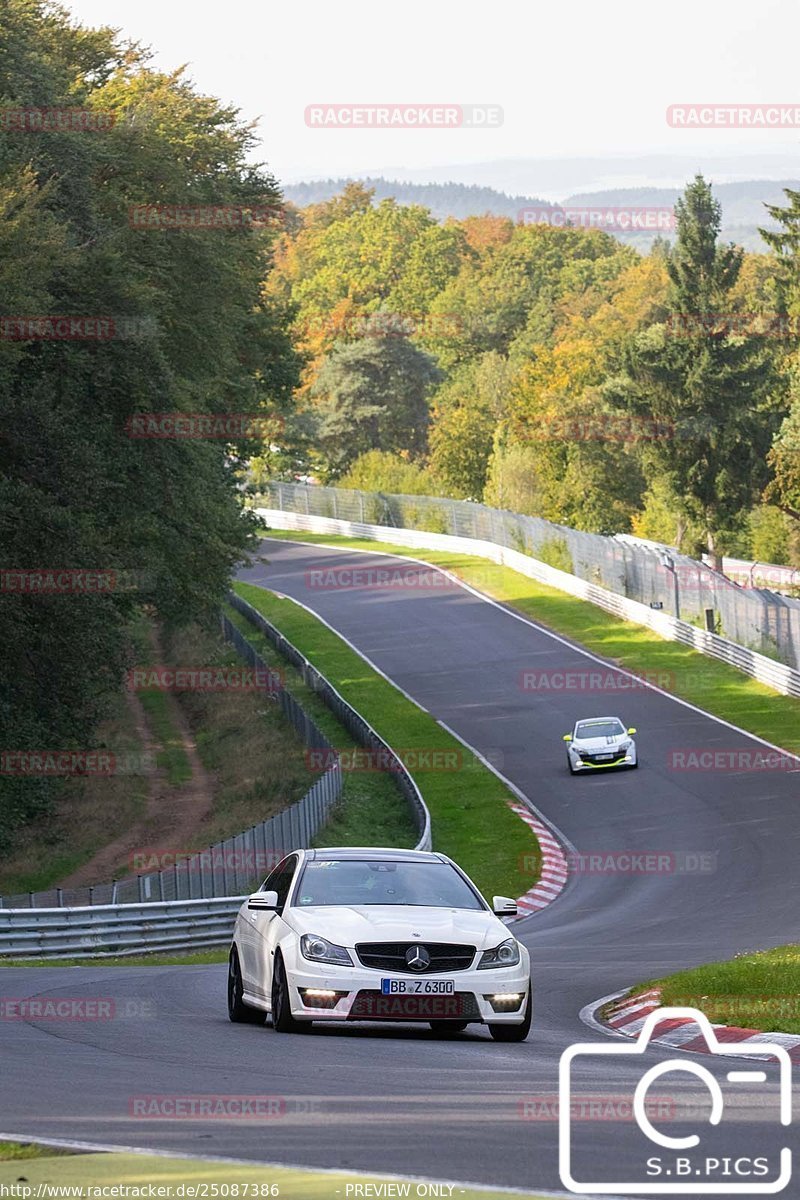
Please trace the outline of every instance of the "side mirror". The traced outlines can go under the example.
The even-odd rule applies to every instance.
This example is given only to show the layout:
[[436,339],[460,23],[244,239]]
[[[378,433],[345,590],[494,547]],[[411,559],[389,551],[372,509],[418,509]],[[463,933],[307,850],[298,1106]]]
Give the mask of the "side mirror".
[[630,727],[627,731],[628,734],[631,735],[635,734],[638,730],[634,727]]
[[568,733],[564,735],[562,740],[565,742],[571,742],[572,740],[572,734]]
[[492,904],[493,911],[496,916],[516,916],[518,911],[517,906],[517,902],[512,898],[500,896],[494,896]]
[[256,892],[249,896],[247,904],[248,909],[252,910],[269,911],[275,911],[278,907],[278,896],[277,892],[273,890]]

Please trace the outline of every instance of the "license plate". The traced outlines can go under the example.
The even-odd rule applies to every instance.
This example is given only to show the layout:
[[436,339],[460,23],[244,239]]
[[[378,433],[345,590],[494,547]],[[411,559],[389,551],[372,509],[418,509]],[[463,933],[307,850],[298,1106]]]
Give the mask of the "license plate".
[[383,995],[446,995],[455,993],[455,982],[451,980],[442,981],[424,980],[408,980],[384,978],[381,981],[381,990]]
[[601,754],[596,756],[598,760],[604,760],[602,761],[611,760],[616,756],[614,754]]

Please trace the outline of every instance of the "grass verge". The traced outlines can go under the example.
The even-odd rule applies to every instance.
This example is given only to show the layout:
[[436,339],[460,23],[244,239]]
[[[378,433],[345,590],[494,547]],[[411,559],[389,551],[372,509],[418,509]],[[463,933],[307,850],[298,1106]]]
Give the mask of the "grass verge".
[[53,1147],[29,1143],[7,1142],[0,1142],[0,1163],[41,1158],[45,1157],[49,1158],[58,1157],[71,1153],[71,1151]]
[[792,944],[760,952],[743,953],[728,961],[713,963],[673,974],[663,979],[653,980],[632,989],[632,996],[650,988],[659,988],[662,993],[662,1005],[691,1007],[702,1011],[712,1023],[730,1025],[767,1032],[782,1032],[800,1035],[800,944]]
[[202,965],[228,963],[228,947],[183,953],[173,953],[157,952],[127,957],[123,956],[91,959],[21,959],[0,958],[0,968],[57,967],[131,967]]
[[665,690],[733,724],[789,751],[800,753],[800,700],[779,694],[741,672],[678,643],[664,640],[653,631],[616,617],[583,600],[571,597],[507,568],[465,554],[404,548],[393,544],[332,535],[306,534],[294,531],[270,530],[267,536],[322,545],[334,545],[413,556],[447,570],[489,596],[512,607],[550,629],[575,640],[594,653],[630,671],[656,681]]
[[281,630],[396,751],[443,751],[456,769],[411,770],[431,813],[433,845],[454,858],[469,873],[484,894],[521,895],[533,885],[539,874],[538,847],[529,829],[511,811],[506,802],[514,797],[507,787],[447,732],[365,662],[342,639],[299,605],[250,584],[236,583],[236,591]]
[[[225,1163],[120,1153],[83,1153],[54,1158],[52,1147],[44,1156],[32,1159],[25,1167],[26,1184],[34,1195],[37,1185],[56,1181],[63,1186],[100,1187],[107,1185],[126,1185],[130,1187],[165,1187],[167,1195],[176,1195],[175,1186],[182,1184],[194,1186],[193,1195],[231,1195],[229,1191],[208,1192],[208,1185],[238,1185],[238,1194],[243,1195],[244,1185],[251,1185],[250,1195],[277,1195],[283,1200],[343,1200],[344,1196],[357,1194],[347,1184],[371,1185],[369,1191],[361,1190],[358,1195],[393,1195],[392,1181],[382,1181],[380,1176],[353,1175],[343,1172],[322,1173],[298,1168]],[[463,1188],[456,1186],[451,1190],[462,1200],[507,1200],[507,1195],[488,1189]],[[0,1158],[0,1183],[8,1184],[17,1182],[19,1168],[10,1163],[4,1166]],[[531,1193],[526,1200],[542,1200]],[[408,1193],[413,1195],[415,1191],[413,1182]]]

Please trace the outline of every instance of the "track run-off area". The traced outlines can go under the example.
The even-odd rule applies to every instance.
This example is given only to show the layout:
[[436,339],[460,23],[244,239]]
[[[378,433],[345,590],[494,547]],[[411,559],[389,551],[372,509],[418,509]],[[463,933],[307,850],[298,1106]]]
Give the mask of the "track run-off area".
[[[556,1108],[561,1054],[575,1042],[617,1043],[590,1023],[592,1003],[636,983],[691,966],[797,940],[800,905],[800,771],[674,770],[671,751],[756,749],[759,741],[661,691],[640,686],[627,693],[523,690],[521,671],[591,673],[599,659],[467,587],[310,587],[310,572],[351,567],[356,552],[274,539],[263,543],[265,559],[240,572],[240,578],[294,598],[316,613],[404,691],[503,772],[582,856],[619,853],[668,856],[685,870],[574,873],[558,899],[513,928],[532,953],[535,1022],[526,1044],[499,1046],[477,1025],[450,1041],[418,1027],[319,1026],[305,1036],[277,1035],[269,1028],[229,1025],[225,1008],[225,966],[12,968],[2,974],[5,995],[110,998],[122,1017],[113,1021],[0,1020],[0,1128],[4,1133],[99,1142],[138,1148],[514,1187],[560,1191]],[[797,1135],[776,1122],[777,1067],[761,1064],[767,1080],[745,1086],[713,1135],[714,1156],[777,1156]],[[576,1120],[575,1174],[599,1180],[643,1179],[642,1164],[653,1153],[634,1121]],[[562,738],[580,716],[617,715],[637,729],[640,769],[570,778]],[[136,1114],[135,1097],[208,1095],[279,1096],[283,1103],[275,1120],[160,1119]],[[675,1051],[655,1046],[642,1056],[574,1061],[574,1086],[581,1097],[629,1101],[644,1070],[675,1057]],[[692,1074],[674,1074],[653,1085],[671,1119],[670,1136],[708,1135],[709,1093]],[[703,1056],[703,1066],[729,1090],[730,1059]],[[358,552],[359,568],[395,569],[397,557]],[[797,1178],[782,1194],[800,1197]]]

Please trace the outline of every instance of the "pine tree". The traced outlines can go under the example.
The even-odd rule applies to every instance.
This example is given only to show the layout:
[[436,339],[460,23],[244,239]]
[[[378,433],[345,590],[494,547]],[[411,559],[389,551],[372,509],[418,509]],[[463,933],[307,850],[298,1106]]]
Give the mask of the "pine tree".
[[667,321],[634,336],[624,352],[621,374],[606,385],[605,393],[614,405],[653,419],[655,434],[643,452],[649,478],[660,478],[683,505],[687,519],[701,528],[704,548],[717,560],[727,533],[738,527],[768,481],[767,457],[777,417],[769,411],[769,395],[775,381],[774,356],[761,337],[737,326],[730,296],[742,266],[742,250],[718,244],[722,211],[705,180],[698,174],[676,205],[677,239],[666,260],[670,283]]

